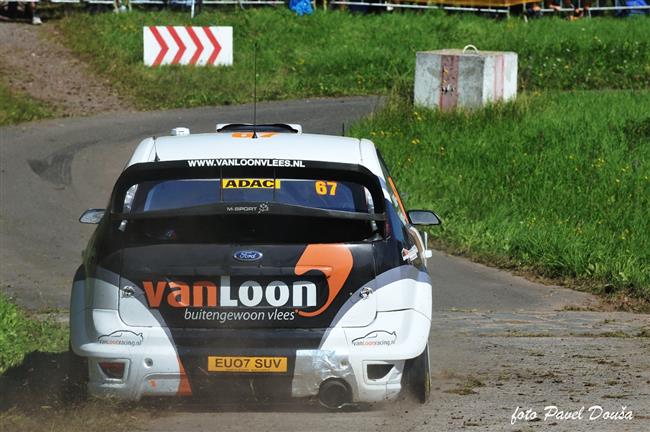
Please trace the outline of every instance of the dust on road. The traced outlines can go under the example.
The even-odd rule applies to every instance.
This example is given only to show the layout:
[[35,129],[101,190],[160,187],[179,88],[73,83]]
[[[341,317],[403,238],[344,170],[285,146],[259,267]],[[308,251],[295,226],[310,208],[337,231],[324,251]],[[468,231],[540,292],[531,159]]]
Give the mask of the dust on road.
[[[581,312],[576,310],[598,308],[596,297],[555,286],[545,286],[438,252],[431,261],[430,271],[434,282],[434,312],[430,342],[433,374],[433,393],[430,402],[422,406],[405,400],[331,413],[312,403],[281,403],[276,401],[218,404],[206,400],[149,402],[137,404],[92,403],[69,404],[58,397],[66,379],[65,354],[35,354],[0,378],[0,406],[17,406],[18,411],[0,411],[0,430],[84,430],[79,418],[92,430],[211,431],[215,430],[320,431],[451,431],[466,430],[507,431],[547,430],[562,431],[649,431],[650,422],[650,316],[603,312]],[[0,169],[2,264],[0,283],[2,291],[28,306],[66,306],[70,280],[90,230],[76,223],[76,218],[86,206],[102,205],[122,165],[140,138],[183,125],[195,130],[212,130],[217,122],[245,120],[251,112],[251,106],[146,113],[125,113],[4,128]],[[304,124],[306,131],[337,133],[342,122],[368,114],[378,103],[375,97],[259,104],[258,114],[267,121],[287,121]],[[612,412],[633,411],[633,420],[544,420],[544,407],[550,405],[573,412],[596,405]],[[538,411],[540,420],[510,422],[516,407]]]
[[[433,375],[431,400],[424,406],[402,398],[395,402],[354,407],[338,412],[328,412],[313,401],[237,400],[221,403],[203,399],[179,400],[145,400],[138,404],[95,401],[74,404],[61,399],[65,385],[65,354],[30,355],[24,364],[10,371],[1,378],[3,409],[14,404],[18,409],[0,412],[0,430],[55,431],[84,430],[89,422],[91,430],[106,431],[139,430],[167,432],[220,430],[297,432],[312,431],[414,431],[429,432],[452,431],[487,431],[648,432],[650,424],[650,316],[618,312],[545,311],[479,312],[443,311],[434,313],[429,343]],[[517,406],[522,412],[530,409],[537,413],[537,420],[512,420]],[[632,420],[605,420],[605,412],[623,415],[631,412]],[[564,420],[557,418],[560,410],[566,413],[581,412],[582,419]],[[558,407],[556,416],[546,417],[554,412],[552,406]]]
[[[434,312],[430,344],[433,381],[431,400],[424,406],[403,399],[394,403],[364,407],[346,412],[331,413],[311,407],[250,405],[216,406],[204,403],[191,406],[177,405],[141,424],[146,430],[167,432],[220,430],[237,431],[373,431],[527,431],[532,430],[573,431],[630,431],[647,432],[650,428],[650,359],[649,316],[624,313],[527,311],[516,313],[470,312]],[[545,415],[553,413],[543,409],[549,406],[557,406],[559,411],[578,411],[584,406],[582,420],[562,420]],[[510,422],[517,407],[537,411],[539,420]],[[604,412],[623,412],[632,412],[633,420],[605,420]]]

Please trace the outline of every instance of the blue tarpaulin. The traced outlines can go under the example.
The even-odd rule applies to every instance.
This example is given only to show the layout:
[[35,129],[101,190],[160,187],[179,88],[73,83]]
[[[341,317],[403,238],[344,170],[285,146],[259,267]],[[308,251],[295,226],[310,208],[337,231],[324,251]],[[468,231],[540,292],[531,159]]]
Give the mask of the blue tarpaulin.
[[289,8],[295,12],[300,16],[307,15],[312,15],[313,11],[311,3],[309,0],[290,0]]
[[[637,6],[647,6],[647,3],[643,0],[626,0],[626,5],[630,7]],[[631,11],[630,9],[630,14],[644,14],[648,12],[647,10],[639,9],[632,9]]]

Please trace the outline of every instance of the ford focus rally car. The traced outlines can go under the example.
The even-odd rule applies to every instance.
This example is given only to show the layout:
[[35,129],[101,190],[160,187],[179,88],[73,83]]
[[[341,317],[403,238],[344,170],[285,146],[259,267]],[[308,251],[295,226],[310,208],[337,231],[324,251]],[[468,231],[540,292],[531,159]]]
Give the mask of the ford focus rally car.
[[405,211],[391,176],[372,142],[352,138],[303,134],[297,125],[259,125],[231,124],[218,126],[216,134],[190,134],[188,129],[174,129],[172,136],[142,140],[115,184],[107,209],[86,210],[79,221],[98,224],[73,283],[70,308],[71,348],[87,370],[87,390],[94,395],[137,400],[144,396],[199,396],[231,398],[238,393],[254,397],[317,397],[324,406],[335,409],[349,403],[382,401],[395,398],[403,389],[426,401],[430,386],[428,340],[432,307],[432,289],[425,262],[431,253],[416,226],[441,223],[432,211]]

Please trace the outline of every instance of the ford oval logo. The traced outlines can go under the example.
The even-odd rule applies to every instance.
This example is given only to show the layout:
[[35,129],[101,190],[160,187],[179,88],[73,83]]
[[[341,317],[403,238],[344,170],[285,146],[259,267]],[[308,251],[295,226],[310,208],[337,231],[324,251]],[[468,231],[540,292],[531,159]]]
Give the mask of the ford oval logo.
[[260,260],[263,256],[262,252],[251,250],[242,250],[244,251],[239,251],[235,252],[233,256],[236,260],[241,261],[248,262]]

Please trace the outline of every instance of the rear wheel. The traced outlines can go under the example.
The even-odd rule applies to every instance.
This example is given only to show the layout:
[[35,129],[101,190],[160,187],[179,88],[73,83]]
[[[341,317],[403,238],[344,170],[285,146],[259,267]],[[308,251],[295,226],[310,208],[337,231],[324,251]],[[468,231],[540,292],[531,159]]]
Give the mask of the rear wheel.
[[431,380],[429,358],[429,349],[427,345],[422,353],[417,357],[406,361],[405,368],[406,387],[409,394],[421,403],[425,403],[429,398],[431,386]]

